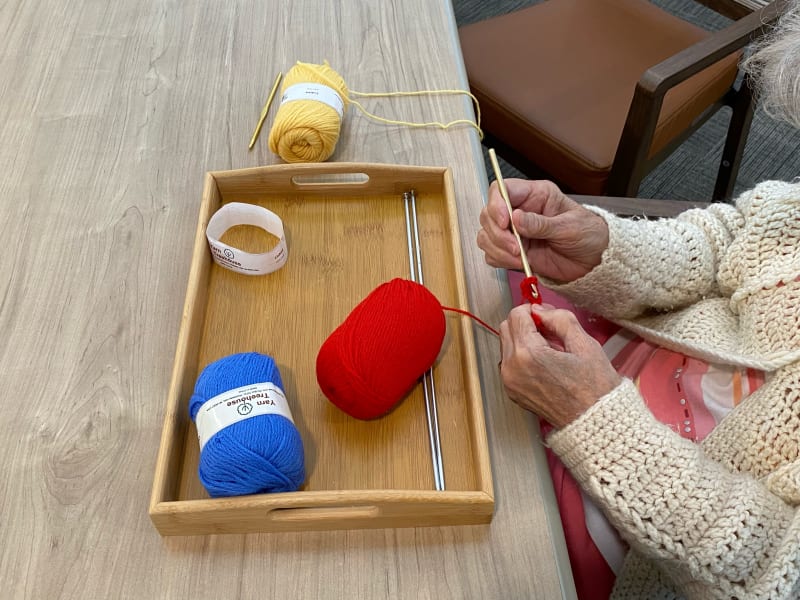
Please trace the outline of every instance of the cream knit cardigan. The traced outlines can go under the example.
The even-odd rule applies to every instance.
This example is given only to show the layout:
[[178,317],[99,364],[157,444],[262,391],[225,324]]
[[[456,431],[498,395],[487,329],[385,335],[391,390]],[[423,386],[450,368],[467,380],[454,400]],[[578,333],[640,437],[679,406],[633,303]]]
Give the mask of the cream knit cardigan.
[[800,315],[800,184],[766,182],[739,197],[735,206],[723,204],[688,211],[675,219],[656,221],[622,219],[593,207],[609,224],[610,241],[601,263],[579,281],[552,287],[575,302],[608,317],[664,347],[713,362],[747,366],[767,371],[765,384],[729,413],[699,446],[681,437],[651,416],[634,384],[627,379],[570,425],[548,436],[547,442],[632,548],[615,585],[613,598],[800,598]]

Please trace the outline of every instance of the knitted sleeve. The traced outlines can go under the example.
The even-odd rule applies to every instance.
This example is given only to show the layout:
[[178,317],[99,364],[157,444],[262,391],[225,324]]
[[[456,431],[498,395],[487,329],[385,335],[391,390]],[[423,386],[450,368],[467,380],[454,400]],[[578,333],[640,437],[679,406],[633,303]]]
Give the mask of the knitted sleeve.
[[630,379],[625,381],[570,425],[548,436],[548,443],[635,551],[651,559],[685,595],[700,598],[796,598],[800,587],[800,516],[795,509],[750,475],[731,471],[706,456],[702,447],[682,438],[653,417]]
[[609,229],[609,245],[603,255],[601,264],[577,281],[562,285],[547,281],[548,287],[569,298],[575,303],[611,318],[629,319],[639,315],[646,309],[669,310],[682,307],[706,297],[719,295],[716,277],[719,264],[734,237],[744,222],[740,212],[733,206],[725,204],[715,204],[706,209],[692,209],[673,219],[653,220],[620,218],[598,207],[587,207],[606,219]]

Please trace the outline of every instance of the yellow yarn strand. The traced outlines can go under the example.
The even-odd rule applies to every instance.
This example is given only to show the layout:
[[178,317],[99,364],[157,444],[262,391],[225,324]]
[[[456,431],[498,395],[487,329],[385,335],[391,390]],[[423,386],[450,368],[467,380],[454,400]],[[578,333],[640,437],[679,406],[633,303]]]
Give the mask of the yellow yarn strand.
[[[474,95],[465,90],[431,90],[369,93],[349,91],[342,77],[325,61],[322,65],[298,62],[292,67],[283,79],[281,90],[282,100],[269,135],[269,146],[271,151],[277,154],[287,162],[319,162],[327,160],[333,153],[340,134],[342,121],[349,105],[353,104],[367,117],[380,123],[417,128],[434,127],[445,130],[458,125],[467,125],[475,128],[483,140],[483,133],[480,127],[480,106]],[[359,102],[353,99],[350,95],[362,98],[449,95],[467,95],[475,105],[476,121],[460,119],[444,123],[436,121],[426,122],[416,122],[384,118],[369,111]],[[338,100],[327,89],[317,87],[318,96],[312,91],[297,98],[292,90],[287,100],[285,92],[295,84],[301,89],[306,84],[306,92],[312,85],[322,85],[338,94]],[[327,95],[329,102],[319,97]]]
[[365,98],[382,97],[399,97],[445,95],[466,95],[472,100],[476,114],[476,121],[468,119],[459,119],[446,123],[436,122],[415,122],[383,118],[366,110],[361,103],[350,98],[350,102],[369,118],[384,123],[418,128],[429,127],[435,127],[446,130],[456,125],[464,124],[473,127],[478,133],[482,141],[484,136],[480,126],[481,116],[479,103],[476,97],[469,91],[453,89],[445,89],[443,90],[431,90],[367,93],[350,90],[351,95]]

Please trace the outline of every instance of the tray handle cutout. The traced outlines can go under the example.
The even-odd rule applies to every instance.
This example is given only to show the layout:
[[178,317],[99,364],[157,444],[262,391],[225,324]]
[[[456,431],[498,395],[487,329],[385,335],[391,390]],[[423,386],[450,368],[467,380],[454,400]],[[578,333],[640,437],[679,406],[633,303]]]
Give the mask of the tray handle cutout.
[[295,175],[291,177],[292,184],[299,188],[327,187],[340,185],[350,187],[354,185],[366,185],[370,179],[369,175],[363,172],[348,172],[336,173],[331,172],[327,173],[312,173]]
[[354,506],[337,506],[277,508],[269,511],[268,516],[271,520],[279,522],[329,521],[346,521],[352,519],[361,520],[378,518],[381,514],[381,509],[374,505],[356,505]]

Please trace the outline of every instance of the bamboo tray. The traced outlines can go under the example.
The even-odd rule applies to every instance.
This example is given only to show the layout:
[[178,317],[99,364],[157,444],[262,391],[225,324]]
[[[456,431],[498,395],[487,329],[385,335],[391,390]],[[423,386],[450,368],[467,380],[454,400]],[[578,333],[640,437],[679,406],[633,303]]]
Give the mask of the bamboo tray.
[[[335,163],[273,166],[207,173],[149,509],[153,523],[161,535],[178,535],[453,525],[490,522],[495,504],[471,320],[446,311],[447,335],[434,367],[445,490],[435,489],[424,397],[420,384],[388,415],[372,421],[359,421],[340,411],[325,398],[316,382],[315,363],[320,345],[370,291],[394,277],[410,277],[403,193],[415,189],[425,284],[445,306],[468,308],[453,185],[450,169],[387,165]],[[306,480],[300,491],[211,499],[197,477],[199,446],[187,406],[197,377],[206,364],[230,354],[253,351],[273,355],[280,370],[290,408],[305,446]],[[259,204],[278,214],[284,223],[289,260],[281,270],[265,276],[239,275],[214,264],[204,235],[209,218],[222,204],[232,201]],[[265,243],[262,229],[236,227],[226,242],[250,253],[269,250],[251,246]]]

